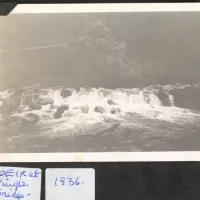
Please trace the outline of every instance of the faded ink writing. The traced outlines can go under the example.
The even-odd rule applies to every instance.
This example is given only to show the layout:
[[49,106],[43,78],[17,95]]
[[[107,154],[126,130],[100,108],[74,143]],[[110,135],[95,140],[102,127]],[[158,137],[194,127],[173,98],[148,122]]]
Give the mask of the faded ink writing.
[[81,181],[80,178],[80,177],[73,178],[69,177],[56,177],[55,182],[55,186],[68,186],[66,185],[73,186],[77,186],[85,183],[83,182],[85,181]]
[[1,197],[11,199],[21,200],[25,198],[26,196],[30,196],[31,195],[30,192],[26,192],[29,194],[24,194],[24,191],[28,191],[26,190],[22,190],[22,188],[27,187],[27,189],[30,185],[28,182],[28,180],[34,179],[40,177],[41,174],[42,173],[37,170],[34,170],[34,172],[29,172],[26,170],[20,170],[15,168],[1,169],[0,167],[0,200],[1,198]]

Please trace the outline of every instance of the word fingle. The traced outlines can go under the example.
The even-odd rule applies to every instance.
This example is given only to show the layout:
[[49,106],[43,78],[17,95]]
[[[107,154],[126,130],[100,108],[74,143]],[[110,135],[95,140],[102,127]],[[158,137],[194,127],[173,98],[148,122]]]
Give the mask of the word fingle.
[[29,200],[35,200],[40,199],[41,176],[41,170],[39,169],[19,168],[5,167],[0,167],[0,199],[3,200],[7,199],[12,200],[20,200],[24,199]]

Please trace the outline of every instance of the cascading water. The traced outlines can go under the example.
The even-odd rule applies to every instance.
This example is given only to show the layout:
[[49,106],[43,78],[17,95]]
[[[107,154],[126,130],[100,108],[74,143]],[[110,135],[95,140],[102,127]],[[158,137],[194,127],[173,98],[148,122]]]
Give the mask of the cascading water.
[[[31,88],[29,87],[21,89],[21,94],[18,90],[18,94],[14,89],[4,91],[0,93],[1,107],[2,113],[8,107],[7,111],[12,113],[13,117],[18,115],[23,116],[28,113],[32,112],[40,116],[42,120],[46,119],[58,121],[58,119],[54,119],[53,115],[58,107],[67,104],[69,108],[59,120],[63,120],[66,116],[68,120],[70,116],[79,123],[78,119],[80,118],[87,119],[88,116],[92,117],[96,120],[106,116],[111,118],[115,117],[124,118],[127,113],[134,113],[147,118],[156,118],[164,120],[173,120],[178,117],[179,118],[187,109],[187,107],[181,108],[174,103],[177,97],[173,95],[173,91],[178,91],[184,93],[184,90],[189,88],[194,89],[195,87],[199,89],[199,84],[194,86],[164,86],[140,88],[126,89],[118,89],[92,88],[81,88],[78,90],[71,88],[55,87],[57,88],[46,88],[44,89],[35,87]],[[88,113],[82,113],[80,109],[86,106],[88,107]],[[103,112],[96,112],[94,108],[98,106],[102,107]],[[69,93],[67,97],[62,95],[62,91],[68,91]],[[117,108],[120,112],[111,113],[112,108]],[[36,104],[42,104],[35,107],[31,105]],[[47,102],[40,103],[42,99]],[[17,106],[16,100],[20,100]],[[156,111],[158,115],[154,115]],[[108,103],[110,101],[113,103]],[[192,95],[191,100],[192,102]]]

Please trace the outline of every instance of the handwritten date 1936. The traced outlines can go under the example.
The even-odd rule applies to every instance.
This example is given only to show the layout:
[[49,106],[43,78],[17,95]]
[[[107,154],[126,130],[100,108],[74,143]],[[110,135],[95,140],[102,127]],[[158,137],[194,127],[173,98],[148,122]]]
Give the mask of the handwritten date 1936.
[[73,178],[69,177],[59,177],[61,178],[56,177],[55,182],[55,186],[78,186],[85,183],[83,182],[85,181],[81,181],[80,178],[80,177]]

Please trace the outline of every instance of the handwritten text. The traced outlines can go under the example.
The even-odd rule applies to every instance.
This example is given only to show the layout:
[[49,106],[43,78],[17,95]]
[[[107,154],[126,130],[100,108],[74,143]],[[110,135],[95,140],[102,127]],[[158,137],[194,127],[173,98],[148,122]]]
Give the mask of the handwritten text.
[[81,181],[80,178],[80,177],[73,178],[69,177],[59,177],[61,178],[56,177],[55,182],[55,186],[63,186],[67,185],[72,186],[77,186],[85,183],[83,182],[85,181]]
[[32,169],[16,168],[4,167],[0,167],[0,199],[18,200],[27,199],[27,197],[31,196],[31,187],[33,187],[32,183],[36,182],[33,180],[38,179],[42,180],[41,179],[41,172],[37,169]]

